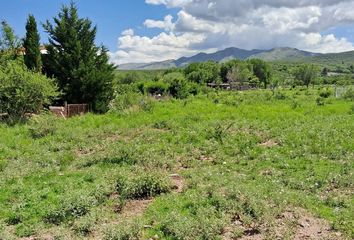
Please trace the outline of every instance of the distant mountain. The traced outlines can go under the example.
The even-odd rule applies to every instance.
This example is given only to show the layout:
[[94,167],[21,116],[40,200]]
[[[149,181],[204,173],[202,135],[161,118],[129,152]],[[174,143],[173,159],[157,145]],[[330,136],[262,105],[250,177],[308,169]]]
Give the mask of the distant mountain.
[[262,59],[268,61],[282,61],[291,60],[291,61],[300,59],[308,57],[312,57],[321,55],[321,54],[304,51],[293,48],[283,47],[285,48],[275,48],[268,51],[265,51],[261,53],[248,57],[251,58],[257,58]]
[[206,53],[202,53],[189,57],[183,57],[176,60],[169,60],[160,62],[146,63],[133,63],[123,64],[119,66],[119,69],[124,70],[147,70],[166,69],[174,67],[182,67],[191,63],[209,61],[222,62],[234,59],[240,59],[242,60],[256,58],[262,59],[268,61],[289,61],[320,62],[324,62],[334,60],[338,61],[341,59],[347,61],[354,61],[354,51],[342,53],[324,54],[314,53],[300,50],[295,48],[284,47],[282,48],[276,48],[268,50],[247,50],[236,48],[229,48],[213,53],[208,54]]
[[354,51],[349,51],[347,52],[337,53],[321,54],[317,56],[303,59],[303,61],[308,62],[324,64],[341,64],[345,63],[350,64],[354,64]]
[[168,60],[160,62],[144,63],[129,63],[120,65],[117,67],[121,70],[153,70],[166,69],[176,67],[175,63],[175,60]]
[[204,53],[200,53],[194,56],[190,57],[183,57],[175,61],[176,66],[179,67],[195,62],[202,62],[211,60],[217,62],[222,62],[226,60],[235,59],[246,59],[251,56],[259,54],[265,52],[264,50],[247,50],[236,48],[227,48],[227,49],[219,51],[214,53],[208,54]]

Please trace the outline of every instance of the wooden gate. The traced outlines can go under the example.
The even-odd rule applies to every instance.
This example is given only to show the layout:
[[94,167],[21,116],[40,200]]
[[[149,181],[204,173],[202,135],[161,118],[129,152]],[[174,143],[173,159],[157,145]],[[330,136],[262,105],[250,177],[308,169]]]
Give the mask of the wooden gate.
[[65,118],[70,117],[77,115],[83,115],[89,112],[89,105],[87,104],[66,104],[63,106],[52,106],[49,108],[51,112],[58,116],[65,117]]

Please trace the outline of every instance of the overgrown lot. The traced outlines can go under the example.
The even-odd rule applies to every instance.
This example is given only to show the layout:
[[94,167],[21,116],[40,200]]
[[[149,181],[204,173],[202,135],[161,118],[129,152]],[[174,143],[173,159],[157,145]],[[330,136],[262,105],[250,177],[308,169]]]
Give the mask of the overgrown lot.
[[76,239],[291,239],[317,236],[329,239],[350,239],[354,237],[354,200],[353,196],[354,148],[354,102],[347,99],[336,99],[323,93],[324,89],[294,89],[290,90],[235,92],[214,92],[181,100],[146,101],[116,112],[103,115],[88,115],[65,120],[44,115],[35,117],[25,124],[14,126],[0,125],[0,239]]

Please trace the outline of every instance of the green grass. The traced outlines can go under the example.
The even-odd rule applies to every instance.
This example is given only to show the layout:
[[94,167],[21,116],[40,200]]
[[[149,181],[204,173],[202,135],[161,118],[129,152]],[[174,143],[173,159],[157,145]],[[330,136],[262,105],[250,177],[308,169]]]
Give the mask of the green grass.
[[[14,126],[0,125],[0,239],[15,239],[26,236],[49,234],[57,237],[111,239],[134,239],[137,235],[144,239],[157,235],[161,239],[219,239],[224,229],[237,217],[250,226],[259,226],[275,219],[277,215],[289,208],[298,207],[306,209],[309,213],[327,220],[335,230],[341,231],[348,239],[354,237],[354,200],[353,196],[354,148],[354,120],[351,110],[354,102],[330,97],[323,99],[324,105],[319,107],[316,102],[321,90],[294,89],[290,90],[237,92],[214,92],[182,101],[174,100],[155,102],[148,110],[134,110],[102,115],[90,114],[65,120],[46,116],[37,117],[26,124]],[[117,206],[122,206],[131,199],[146,199],[151,197],[155,199],[142,215],[128,216],[116,212]],[[176,172],[184,178],[184,190],[180,194],[170,190],[168,177]]]

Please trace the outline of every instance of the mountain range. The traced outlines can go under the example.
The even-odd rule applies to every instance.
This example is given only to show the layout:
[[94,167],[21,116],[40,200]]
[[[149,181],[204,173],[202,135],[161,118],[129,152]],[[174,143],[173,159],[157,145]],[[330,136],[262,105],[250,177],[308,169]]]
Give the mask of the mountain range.
[[248,59],[257,58],[262,59],[268,61],[304,61],[306,62],[314,60],[316,63],[322,60],[331,59],[340,59],[344,56],[346,60],[354,61],[354,51],[342,53],[323,54],[304,51],[294,48],[285,47],[279,48],[275,48],[268,50],[246,50],[232,47],[213,53],[199,53],[196,55],[189,57],[182,57],[176,60],[168,60],[159,62],[143,63],[130,63],[119,65],[118,68],[122,70],[147,70],[166,69],[174,67],[182,67],[195,62],[202,62],[211,60],[217,62],[224,62],[233,59],[239,59],[244,60]]

